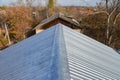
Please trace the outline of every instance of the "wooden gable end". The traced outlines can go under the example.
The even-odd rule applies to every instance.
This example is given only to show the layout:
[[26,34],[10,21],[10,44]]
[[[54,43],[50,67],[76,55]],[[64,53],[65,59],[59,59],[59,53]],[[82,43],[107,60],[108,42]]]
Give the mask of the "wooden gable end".
[[79,32],[81,32],[82,29],[81,28],[77,28],[79,27],[71,23],[60,18],[57,18],[52,21],[48,22],[48,23],[41,26],[35,29],[36,31],[36,33],[38,33],[48,28],[50,28],[50,27],[59,23],[63,24],[70,27],[70,28],[74,29]]

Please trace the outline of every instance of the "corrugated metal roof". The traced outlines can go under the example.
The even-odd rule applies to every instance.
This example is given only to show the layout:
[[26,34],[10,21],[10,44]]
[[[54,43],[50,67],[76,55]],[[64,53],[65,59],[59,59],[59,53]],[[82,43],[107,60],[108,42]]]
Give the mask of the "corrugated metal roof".
[[[0,80],[65,80],[69,79],[69,75],[67,73],[67,65],[62,65],[66,63],[61,63],[60,61],[64,62],[61,60],[64,59],[64,55],[63,57],[58,56],[61,55],[59,49],[60,45],[59,44],[59,34],[60,36],[59,28],[57,28],[58,24],[57,26],[51,28],[41,33],[31,37],[19,43],[8,48],[4,50],[0,53]],[[65,70],[62,69],[64,68]],[[64,73],[64,78],[63,76]],[[62,49],[61,50],[62,52]]]
[[1,52],[0,53],[0,80],[119,80],[120,78],[120,55],[111,48],[92,39],[67,27],[61,24],[58,24],[53,27],[46,30],[21,42],[6,49]]
[[119,80],[120,78],[120,55],[115,51],[111,48],[88,37],[80,33],[78,33],[72,30],[65,27],[64,26],[63,30],[65,38],[65,42],[66,46],[67,56],[69,65],[70,75],[73,80],[82,80],[80,79],[87,80],[85,79],[90,80]]

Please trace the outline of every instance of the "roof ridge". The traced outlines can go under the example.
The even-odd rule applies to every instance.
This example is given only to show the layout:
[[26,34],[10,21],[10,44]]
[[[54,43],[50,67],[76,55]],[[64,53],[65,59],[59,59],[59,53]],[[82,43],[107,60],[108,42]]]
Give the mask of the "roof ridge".
[[[55,79],[54,76],[55,76],[59,77],[57,79],[60,80],[68,80],[66,79],[70,80],[70,74],[68,68],[69,70],[68,65],[67,55],[66,52],[67,52],[65,48],[65,44],[63,32],[63,25],[62,27],[60,23],[58,24],[54,27],[55,29],[54,33],[54,37],[52,38],[54,38],[52,43],[51,58],[51,62],[50,60],[51,64],[50,62],[51,69],[51,71],[53,67],[57,69],[56,75],[52,74],[52,70],[50,73],[50,77],[49,75],[50,79],[51,80],[56,80],[56,77]],[[59,66],[59,70],[58,68]]]
[[62,79],[59,80],[70,80],[70,75],[68,62],[67,53],[65,42],[64,33],[63,28],[64,26],[60,23],[59,23],[57,28],[59,29],[59,34],[60,32],[58,39],[59,37],[59,47],[60,51],[59,49],[60,53],[59,51],[60,58],[61,68],[62,75]]

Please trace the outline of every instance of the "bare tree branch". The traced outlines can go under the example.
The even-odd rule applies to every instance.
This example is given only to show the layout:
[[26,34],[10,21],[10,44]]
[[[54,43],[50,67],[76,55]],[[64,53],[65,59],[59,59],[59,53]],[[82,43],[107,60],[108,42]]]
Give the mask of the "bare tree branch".
[[112,24],[116,24],[117,20],[120,15],[120,11],[116,16],[114,20],[114,23]]
[[99,12],[95,12],[91,14],[88,15],[93,15],[97,14],[104,13],[108,16],[109,16],[109,13],[106,11],[97,11]]

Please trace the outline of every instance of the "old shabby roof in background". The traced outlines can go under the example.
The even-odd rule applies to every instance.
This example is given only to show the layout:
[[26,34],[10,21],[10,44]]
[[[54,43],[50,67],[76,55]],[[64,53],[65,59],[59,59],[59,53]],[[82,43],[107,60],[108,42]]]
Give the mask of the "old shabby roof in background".
[[70,17],[66,16],[65,15],[61,13],[57,13],[57,14],[51,16],[47,18],[42,21],[34,28],[33,29],[33,30],[39,28],[44,25],[45,25],[50,22],[55,20],[56,19],[60,19],[65,21],[69,23],[70,24],[72,24],[76,27],[82,29],[84,27],[80,26],[79,22],[78,22],[74,19],[70,19]]

